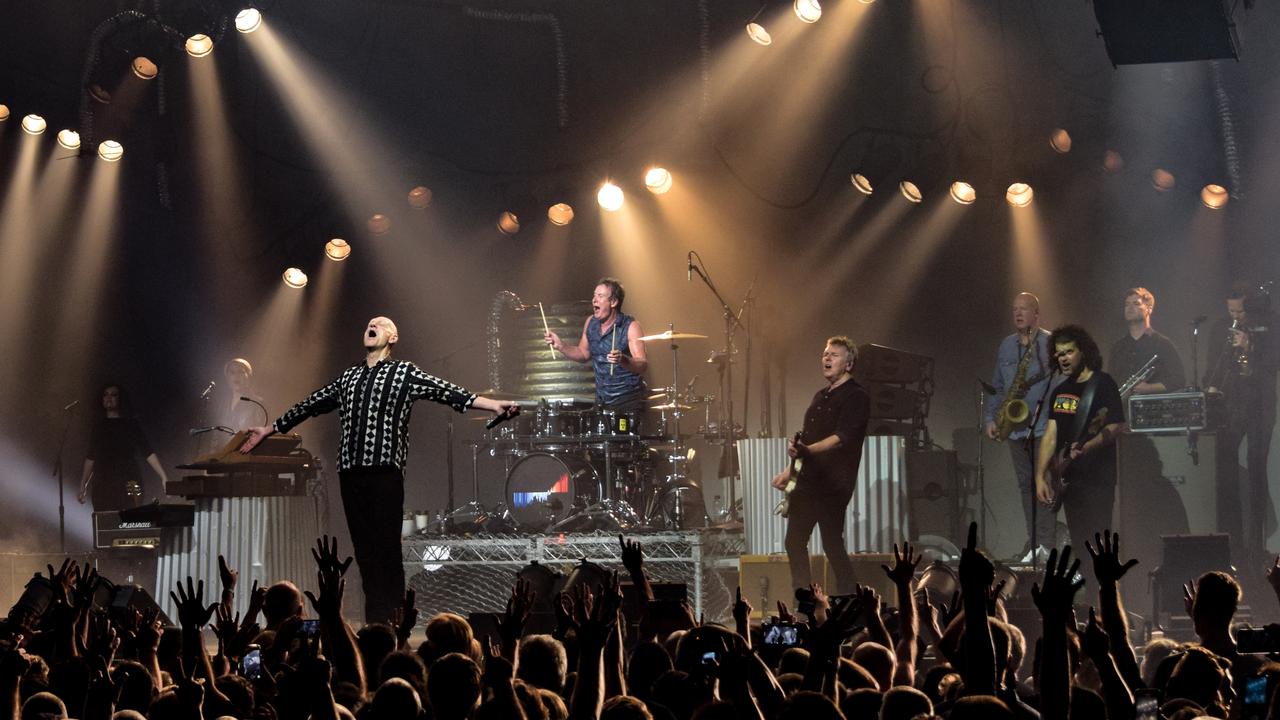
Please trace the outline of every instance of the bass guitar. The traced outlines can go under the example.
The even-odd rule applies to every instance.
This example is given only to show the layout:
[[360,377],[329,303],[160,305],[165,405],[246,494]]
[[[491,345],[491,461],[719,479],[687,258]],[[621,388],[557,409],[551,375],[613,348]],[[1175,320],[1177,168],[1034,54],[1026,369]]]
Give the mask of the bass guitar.
[[[796,487],[799,475],[803,465],[803,460],[800,456],[791,460],[788,480],[783,491],[783,496],[774,509],[774,514],[787,519],[789,512],[789,504],[790,496]],[[801,437],[801,433],[797,432],[794,437],[794,441],[798,443]]]
[[1108,408],[1103,407],[1089,423],[1079,439],[1056,452],[1049,465],[1049,484],[1052,495],[1051,509],[1055,512],[1062,506],[1065,489],[1069,483],[1066,479],[1066,474],[1072,463],[1073,459],[1070,454],[1072,448],[1083,444],[1098,434],[1106,424]]

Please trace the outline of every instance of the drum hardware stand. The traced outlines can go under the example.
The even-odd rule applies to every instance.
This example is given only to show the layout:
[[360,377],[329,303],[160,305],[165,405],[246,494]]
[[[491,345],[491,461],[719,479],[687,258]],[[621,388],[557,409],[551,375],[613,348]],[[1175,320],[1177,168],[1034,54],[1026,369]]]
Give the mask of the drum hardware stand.
[[[735,424],[733,400],[733,356],[736,351],[734,340],[735,331],[739,328],[749,331],[741,321],[741,315],[752,301],[750,290],[740,310],[736,314],[717,289],[702,266],[702,260],[696,251],[690,251],[689,256],[689,270],[697,275],[713,294],[720,304],[725,320],[725,359],[723,369],[724,384],[721,399],[723,411],[722,420],[725,444],[721,453],[727,455],[736,453],[737,428]],[[733,521],[739,521],[736,491],[740,476],[735,454],[726,461],[731,473],[725,478],[727,482],[729,519]],[[695,257],[699,262],[692,262]]]

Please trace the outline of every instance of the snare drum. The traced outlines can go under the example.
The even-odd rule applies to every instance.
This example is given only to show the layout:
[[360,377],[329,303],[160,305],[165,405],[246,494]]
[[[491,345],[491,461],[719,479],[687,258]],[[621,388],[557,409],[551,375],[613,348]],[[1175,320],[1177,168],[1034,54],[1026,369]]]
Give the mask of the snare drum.
[[599,480],[595,469],[585,458],[544,453],[531,453],[517,462],[508,473],[506,487],[508,506],[514,519],[523,527],[540,530],[567,516],[575,505],[588,505],[599,497]]
[[603,408],[592,410],[586,417],[586,430],[588,434],[601,436],[622,435],[631,436],[638,435],[638,421],[641,411],[625,411]]
[[541,438],[554,438],[579,437],[585,432],[584,424],[586,417],[586,411],[576,407],[571,403],[549,402],[539,404],[536,411],[533,432],[533,436]]

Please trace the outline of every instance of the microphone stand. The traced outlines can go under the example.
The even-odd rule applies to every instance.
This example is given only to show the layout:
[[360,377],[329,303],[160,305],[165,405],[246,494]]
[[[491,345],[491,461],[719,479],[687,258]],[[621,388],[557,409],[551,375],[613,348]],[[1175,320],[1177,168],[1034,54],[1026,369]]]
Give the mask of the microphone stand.
[[995,388],[978,378],[977,433],[977,445],[975,475],[980,497],[979,520],[979,528],[980,546],[986,547],[986,533],[987,511],[985,488],[984,446],[985,426],[985,411],[988,394],[995,395]]
[[698,263],[690,263],[690,268],[705,284],[720,304],[725,320],[726,350],[725,375],[727,387],[722,395],[722,400],[726,421],[722,424],[726,427],[722,454],[730,454],[728,482],[728,501],[726,506],[730,513],[730,519],[735,521],[739,519],[736,509],[736,485],[739,473],[734,446],[736,439],[736,429],[734,421],[732,364],[734,348],[733,337],[736,329],[743,326],[738,314],[734,313],[701,265],[701,258],[693,251],[690,257],[697,257]]
[[[1039,559],[1037,551],[1039,546],[1038,531],[1038,522],[1039,502],[1036,490],[1036,469],[1037,461],[1036,454],[1033,450],[1035,446],[1035,433],[1046,400],[1053,388],[1053,378],[1058,372],[1058,365],[1056,359],[1051,358],[1050,369],[1045,390],[1037,403],[1035,412],[1028,427],[1028,435],[1023,441],[1024,449],[1028,456],[1032,470],[1031,493],[1031,536],[1030,534],[1032,565],[1033,571],[1039,571]],[[1038,342],[1038,337],[1032,336],[1032,342]]]
[[264,424],[270,424],[269,414],[264,405],[260,402],[248,396],[240,396],[239,399],[257,405],[263,413],[264,419]]
[[58,505],[59,525],[60,553],[66,555],[65,524],[64,479],[64,473],[63,456],[68,435],[70,423],[73,415],[72,411],[73,407],[66,409],[62,432],[52,475],[58,479]]

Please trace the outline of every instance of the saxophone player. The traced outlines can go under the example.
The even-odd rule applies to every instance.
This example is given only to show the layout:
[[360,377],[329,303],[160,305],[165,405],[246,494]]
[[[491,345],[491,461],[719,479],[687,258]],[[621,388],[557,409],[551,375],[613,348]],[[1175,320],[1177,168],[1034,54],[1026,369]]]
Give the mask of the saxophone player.
[[991,383],[995,391],[987,400],[985,408],[986,434],[992,440],[1007,440],[1019,489],[1028,538],[1021,554],[1029,559],[1033,549],[1051,547],[1056,545],[1056,514],[1042,505],[1037,506],[1034,489],[1034,465],[1039,442],[1044,433],[1049,413],[1042,410],[1034,428],[1029,427],[1038,405],[1049,392],[1053,374],[1048,331],[1039,326],[1039,299],[1031,292],[1021,292],[1013,299],[1012,312],[1014,332],[1003,339],[999,346]]

